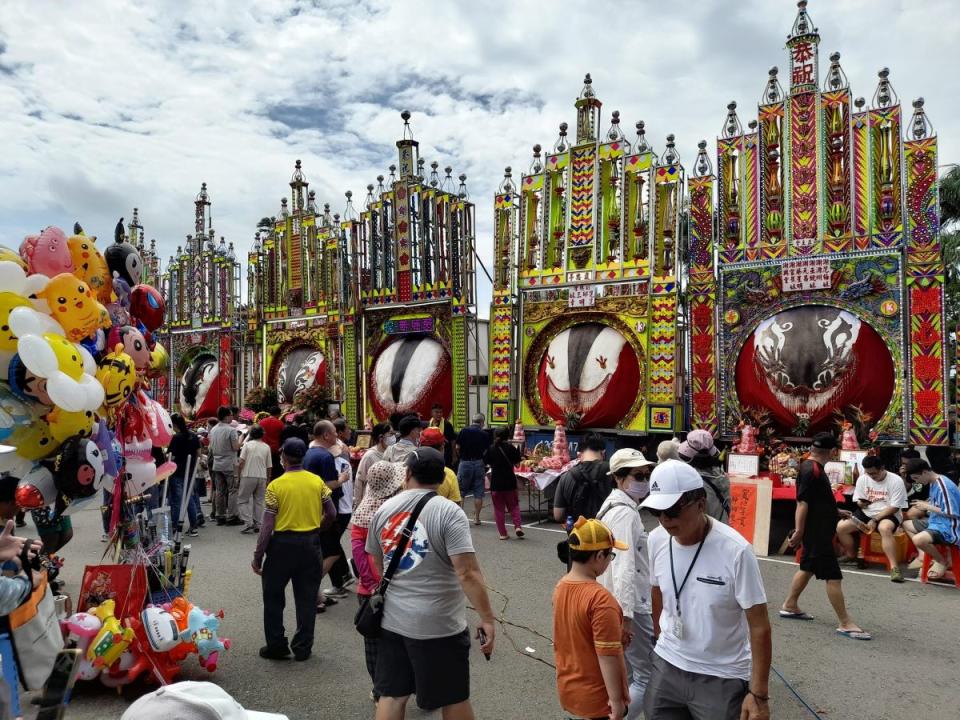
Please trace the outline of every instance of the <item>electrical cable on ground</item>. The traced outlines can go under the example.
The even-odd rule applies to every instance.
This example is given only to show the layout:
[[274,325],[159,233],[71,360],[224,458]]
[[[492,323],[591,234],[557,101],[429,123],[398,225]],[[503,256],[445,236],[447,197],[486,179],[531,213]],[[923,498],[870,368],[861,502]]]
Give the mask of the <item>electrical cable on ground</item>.
[[[495,616],[495,620],[501,627],[502,634],[506,637],[515,652],[524,657],[536,661],[549,667],[554,670],[557,669],[555,665],[537,656],[521,650],[515,640],[507,630],[507,626],[522,630],[530,633],[548,642],[552,647],[553,639],[528,626],[523,625],[506,620],[504,616],[507,607],[509,603],[509,597],[503,593],[485,584],[487,590],[497,595],[503,599],[503,604],[499,613]],[[474,607],[468,605],[467,608],[471,610],[476,611]]]
[[813,716],[819,720],[824,720],[823,716],[814,709],[799,693],[787,680],[780,672],[777,668],[771,665],[771,669],[780,679],[787,688],[796,698]]

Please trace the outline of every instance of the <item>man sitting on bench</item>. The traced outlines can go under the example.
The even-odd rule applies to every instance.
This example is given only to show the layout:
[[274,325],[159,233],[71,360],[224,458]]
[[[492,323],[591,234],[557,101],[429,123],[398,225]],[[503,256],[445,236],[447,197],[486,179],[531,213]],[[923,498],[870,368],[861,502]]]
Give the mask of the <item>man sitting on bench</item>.
[[853,499],[859,506],[850,517],[840,520],[837,527],[837,536],[846,553],[846,557],[841,559],[841,564],[855,564],[858,557],[853,535],[858,531],[868,534],[879,530],[884,553],[889,560],[891,581],[898,583],[905,582],[898,563],[894,534],[902,522],[901,508],[907,508],[906,490],[903,480],[897,475],[886,470],[880,458],[875,456],[866,456],[862,462],[863,473],[857,479]]

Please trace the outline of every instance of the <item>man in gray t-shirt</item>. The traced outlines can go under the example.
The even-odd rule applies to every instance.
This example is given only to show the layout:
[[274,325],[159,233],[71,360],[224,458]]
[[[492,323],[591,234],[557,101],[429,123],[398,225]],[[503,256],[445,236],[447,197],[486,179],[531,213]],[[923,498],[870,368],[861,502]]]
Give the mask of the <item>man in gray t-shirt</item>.
[[[460,717],[459,712],[469,712],[469,640],[464,599],[468,599],[480,616],[481,650],[489,656],[493,648],[495,632],[494,618],[473,546],[468,520],[461,507],[443,497],[433,496],[422,509],[397,570],[387,589],[374,685],[384,717],[401,717],[409,695],[416,691],[418,705],[424,709],[450,708],[451,717]],[[373,517],[365,546],[381,573],[388,566],[413,509],[425,494],[435,492],[444,479],[444,455],[430,447],[412,450],[405,460],[406,490],[383,504]]]
[[214,491],[214,515],[218,525],[240,525],[243,521],[237,516],[237,499],[239,480],[236,470],[238,461],[239,440],[236,429],[231,425],[232,413],[229,407],[223,406],[218,409],[218,423],[209,434],[210,473]]

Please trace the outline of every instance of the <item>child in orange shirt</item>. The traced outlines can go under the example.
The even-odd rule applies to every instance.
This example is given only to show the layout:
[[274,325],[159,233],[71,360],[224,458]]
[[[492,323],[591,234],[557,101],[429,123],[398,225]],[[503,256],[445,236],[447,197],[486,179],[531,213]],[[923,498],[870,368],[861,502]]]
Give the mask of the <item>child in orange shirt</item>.
[[608,567],[614,555],[614,549],[627,550],[627,545],[615,539],[608,527],[598,520],[580,517],[577,521],[568,539],[571,569],[558,583],[553,594],[554,614],[554,642],[559,699],[562,708],[580,718],[621,720],[625,716],[629,695],[623,652],[622,610],[612,594],[595,581]]

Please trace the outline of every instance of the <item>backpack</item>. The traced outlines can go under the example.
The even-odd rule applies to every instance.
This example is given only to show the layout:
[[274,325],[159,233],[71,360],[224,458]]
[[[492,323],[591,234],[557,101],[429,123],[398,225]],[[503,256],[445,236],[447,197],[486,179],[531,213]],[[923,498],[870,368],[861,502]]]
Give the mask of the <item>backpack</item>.
[[575,520],[582,515],[586,517],[592,514],[586,510],[586,506],[588,498],[597,493],[600,487],[600,480],[588,478],[582,470],[582,465],[577,465],[569,470],[571,478],[575,480],[574,491],[571,498],[570,507],[567,514],[573,516]]

